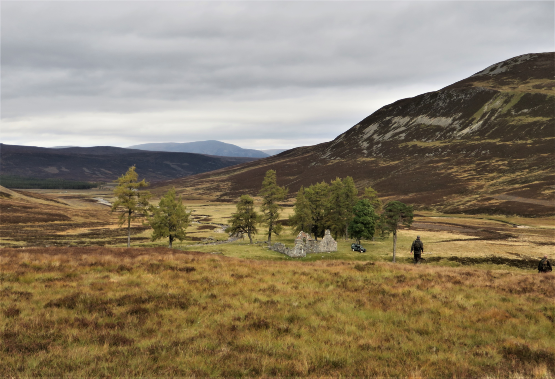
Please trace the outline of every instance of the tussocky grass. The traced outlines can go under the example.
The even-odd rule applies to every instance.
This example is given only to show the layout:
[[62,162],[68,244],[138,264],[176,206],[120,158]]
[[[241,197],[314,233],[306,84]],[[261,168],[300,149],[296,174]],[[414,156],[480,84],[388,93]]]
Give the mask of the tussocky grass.
[[445,377],[523,377],[552,378],[555,371],[555,276],[503,270],[488,270],[340,260],[294,261],[249,260],[159,248],[115,248],[90,247],[82,248],[0,249],[0,376],[155,376],[288,377],[294,376]]

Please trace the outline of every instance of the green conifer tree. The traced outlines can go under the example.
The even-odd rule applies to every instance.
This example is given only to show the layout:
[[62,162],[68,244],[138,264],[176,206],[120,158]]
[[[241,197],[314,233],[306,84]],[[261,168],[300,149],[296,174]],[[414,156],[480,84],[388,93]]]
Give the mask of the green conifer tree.
[[380,212],[382,210],[383,204],[381,200],[379,199],[377,191],[375,190],[371,187],[366,187],[363,194],[362,198],[368,199],[376,212]]
[[189,213],[183,204],[181,196],[176,197],[175,188],[171,188],[161,199],[158,206],[151,208],[152,215],[149,219],[149,223],[153,229],[151,240],[155,241],[162,238],[169,238],[169,248],[172,248],[173,241],[177,239],[181,241],[185,239],[186,235],[186,229],[189,225]]
[[367,239],[372,239],[374,235],[376,223],[378,219],[378,215],[375,213],[374,209],[369,200],[365,199],[360,200],[354,205],[353,210],[354,218],[350,221],[349,228],[349,235],[359,243],[362,238]]
[[393,232],[393,262],[395,262],[396,256],[396,249],[397,231],[399,226],[403,225],[407,227],[410,227],[413,221],[413,207],[398,201],[390,201],[385,205],[384,210],[381,216],[379,228],[381,229],[383,235],[387,235]]
[[118,178],[118,186],[114,189],[115,201],[112,205],[111,212],[120,212],[119,221],[120,228],[127,221],[128,236],[127,247],[130,247],[130,225],[132,220],[146,216],[149,205],[149,200],[151,196],[150,192],[146,191],[139,191],[140,188],[147,187],[148,183],[143,180],[138,182],[138,175],[135,170],[135,165],[129,168],[126,174]]
[[349,176],[342,180],[338,178],[334,181],[331,182],[328,207],[329,221],[332,233],[336,239],[342,235],[346,238],[348,237],[348,226],[353,217],[353,207],[357,201],[358,190],[356,189],[353,178]]
[[288,188],[277,186],[276,171],[272,170],[268,170],[263,181],[260,193],[262,200],[261,210],[262,214],[261,222],[267,226],[268,230],[268,243],[271,243],[271,238],[272,234],[279,235],[283,226],[277,223],[280,215],[279,212],[282,208],[277,202],[284,200],[288,192]]
[[330,230],[335,239],[344,234],[345,228],[345,220],[352,210],[343,209],[344,203],[344,192],[345,190],[343,181],[339,178],[338,178],[330,183],[329,194],[326,211],[329,224]]
[[317,183],[305,189],[305,196],[310,205],[310,212],[312,216],[312,227],[311,234],[316,238],[324,236],[325,230],[329,225],[329,215],[328,211],[329,207],[329,202],[330,186],[323,181],[321,183]]
[[260,219],[254,208],[254,199],[248,195],[242,195],[236,206],[237,211],[231,217],[231,226],[225,231],[232,234],[240,233],[247,234],[251,245],[253,243],[252,236],[257,233],[257,223],[259,223]]
[[292,231],[295,235],[302,231],[308,233],[312,233],[312,225],[313,221],[310,204],[308,200],[305,195],[305,191],[302,185],[300,189],[297,193],[296,200],[294,208],[294,214],[289,217],[289,224],[293,227]]
[[349,176],[343,179],[342,205],[342,209],[344,209],[343,221],[345,240],[348,236],[348,228],[349,224],[354,216],[353,212],[353,208],[358,200],[358,191],[355,185],[353,178]]

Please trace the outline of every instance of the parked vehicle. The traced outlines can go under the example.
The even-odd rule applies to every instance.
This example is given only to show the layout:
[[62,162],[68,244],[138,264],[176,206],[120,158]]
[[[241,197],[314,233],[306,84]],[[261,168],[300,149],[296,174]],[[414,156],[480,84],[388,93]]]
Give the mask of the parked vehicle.
[[352,251],[357,251],[361,253],[365,253],[366,251],[366,249],[361,245],[356,243],[352,243],[351,246]]

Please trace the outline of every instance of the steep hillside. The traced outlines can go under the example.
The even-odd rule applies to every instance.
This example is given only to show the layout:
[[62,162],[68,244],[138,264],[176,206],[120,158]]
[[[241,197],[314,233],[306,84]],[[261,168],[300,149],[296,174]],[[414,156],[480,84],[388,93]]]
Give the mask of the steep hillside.
[[555,53],[522,55],[493,65],[470,77],[440,90],[397,101],[378,110],[330,142],[314,146],[297,148],[272,157],[231,168],[160,184],[160,186],[175,185],[187,190],[209,194],[215,191],[222,198],[233,198],[242,193],[258,193],[265,170],[277,169],[279,184],[288,186],[292,195],[300,187],[349,175],[353,176],[359,189],[371,185],[385,197],[409,202],[424,208],[434,208],[448,212],[482,212],[532,215],[537,214],[555,214],[555,170],[554,166],[555,128],[554,117],[555,105]]
[[183,152],[230,157],[240,157],[263,158],[272,155],[261,151],[252,149],[244,149],[238,146],[231,144],[213,140],[206,141],[201,141],[185,143],[150,143],[131,146],[128,148],[152,151],[179,152]]
[[56,149],[0,144],[0,173],[6,175],[13,175],[36,178],[54,178],[74,180],[101,181],[113,181],[126,172],[130,166],[135,165],[141,178],[145,178],[149,181],[156,181],[165,180],[187,176],[231,166],[250,161],[254,158],[218,157],[187,153],[156,152],[110,147],[97,147],[83,148],[77,147]]

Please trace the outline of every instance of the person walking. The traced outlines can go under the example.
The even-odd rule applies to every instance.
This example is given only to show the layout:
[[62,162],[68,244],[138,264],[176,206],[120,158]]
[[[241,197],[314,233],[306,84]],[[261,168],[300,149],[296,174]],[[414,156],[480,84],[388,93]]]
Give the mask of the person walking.
[[422,241],[420,240],[420,236],[417,236],[417,238],[412,244],[411,249],[411,253],[415,252],[414,253],[414,258],[415,264],[419,264],[422,258],[421,257],[422,252],[423,254],[424,247]]
[[547,273],[552,271],[552,267],[547,257],[547,255],[545,255],[541,261],[539,263],[538,268],[538,272],[541,273]]

